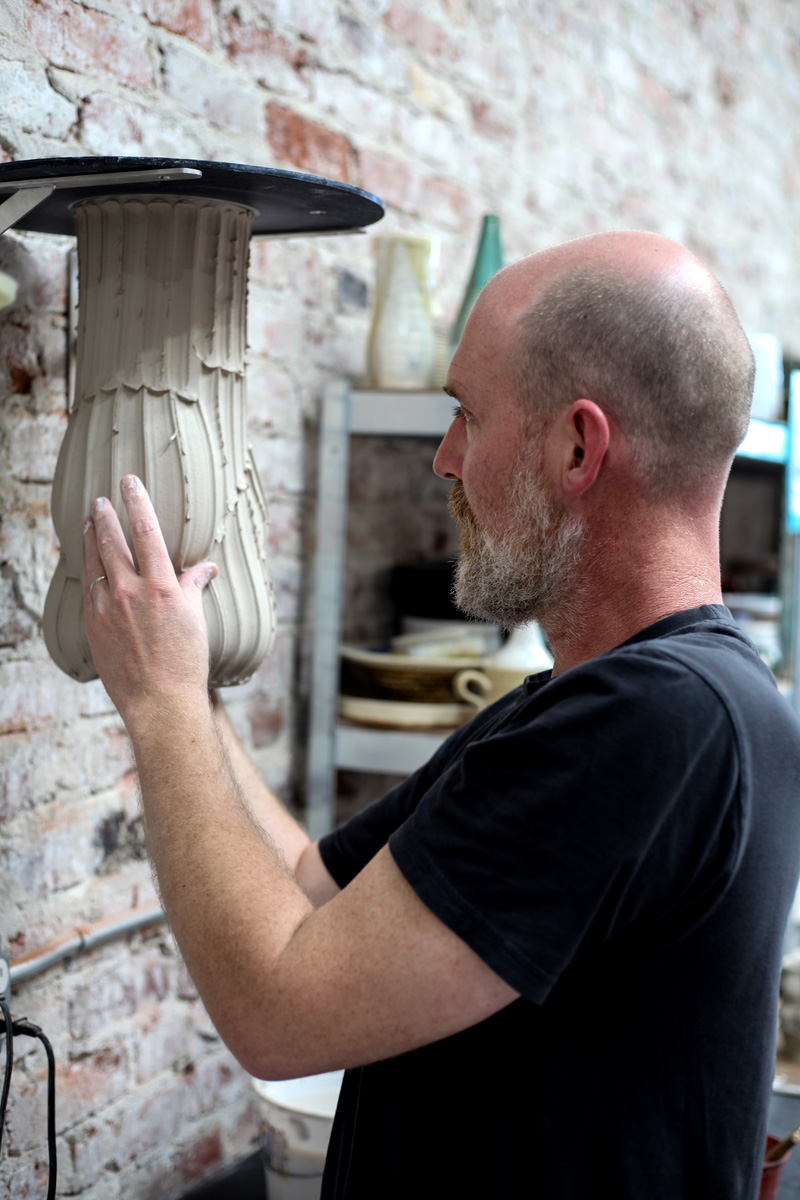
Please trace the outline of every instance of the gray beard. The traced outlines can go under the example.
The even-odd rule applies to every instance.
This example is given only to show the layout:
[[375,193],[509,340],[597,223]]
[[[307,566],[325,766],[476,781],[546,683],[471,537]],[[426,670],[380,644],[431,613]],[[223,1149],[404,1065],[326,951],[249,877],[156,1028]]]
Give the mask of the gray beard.
[[557,507],[548,489],[538,464],[525,464],[520,470],[512,490],[506,527],[500,535],[494,536],[481,530],[467,500],[460,479],[452,487],[449,510],[462,527],[453,599],[459,609],[476,618],[497,622],[509,630],[536,620],[543,621],[576,597],[576,569],[581,561],[586,543],[586,533],[579,518],[570,516]]

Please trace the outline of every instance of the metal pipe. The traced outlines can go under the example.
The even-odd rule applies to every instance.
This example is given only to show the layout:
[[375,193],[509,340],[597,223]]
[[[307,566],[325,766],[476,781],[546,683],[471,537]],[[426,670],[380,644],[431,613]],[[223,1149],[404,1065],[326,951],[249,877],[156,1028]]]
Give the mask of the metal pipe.
[[121,936],[148,925],[160,923],[167,918],[160,905],[149,909],[133,910],[119,917],[80,927],[53,940],[40,948],[12,961],[10,967],[10,980],[12,986],[40,973],[59,962]]

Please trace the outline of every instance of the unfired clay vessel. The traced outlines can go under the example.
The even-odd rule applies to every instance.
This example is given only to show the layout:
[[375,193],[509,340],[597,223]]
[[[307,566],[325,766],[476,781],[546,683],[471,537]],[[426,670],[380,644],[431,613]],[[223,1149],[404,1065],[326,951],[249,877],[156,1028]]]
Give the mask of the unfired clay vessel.
[[58,461],[53,488],[53,519],[62,550],[45,605],[44,630],[49,653],[64,671],[81,682],[97,677],[84,626],[81,581],[83,569],[82,523],[95,496],[111,498],[130,539],[118,485],[124,474],[136,473],[150,492],[176,573],[208,558],[219,566],[219,575],[204,591],[204,608],[209,630],[211,685],[229,685],[247,680],[271,648],[274,637],[274,595],[265,565],[266,504],[246,438],[245,385],[245,342],[248,245],[252,213],[241,206],[208,200],[144,196],[91,199],[76,206],[80,292],[75,398]]

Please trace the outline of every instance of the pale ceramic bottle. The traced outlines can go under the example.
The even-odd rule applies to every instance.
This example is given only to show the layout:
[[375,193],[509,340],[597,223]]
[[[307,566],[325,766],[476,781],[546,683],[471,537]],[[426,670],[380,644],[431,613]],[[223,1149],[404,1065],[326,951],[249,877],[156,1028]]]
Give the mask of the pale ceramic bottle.
[[424,389],[431,385],[435,371],[436,345],[430,298],[430,261],[432,242],[428,237],[396,236],[375,238],[376,260],[376,284],[374,310],[368,353],[370,383],[377,388],[403,390]]

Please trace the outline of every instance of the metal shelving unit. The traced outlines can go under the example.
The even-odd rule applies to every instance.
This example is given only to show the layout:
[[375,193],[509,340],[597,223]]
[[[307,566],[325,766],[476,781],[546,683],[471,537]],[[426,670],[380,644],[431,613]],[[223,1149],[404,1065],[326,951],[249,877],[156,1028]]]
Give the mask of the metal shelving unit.
[[342,767],[358,770],[407,774],[426,761],[443,740],[442,733],[373,729],[345,724],[338,720],[339,651],[341,602],[345,549],[349,440],[352,435],[402,436],[441,439],[451,422],[453,401],[442,392],[418,392],[354,391],[346,384],[336,380],[327,386],[323,399],[319,449],[319,484],[314,571],[314,642],[312,662],[307,771],[308,827],[311,837],[318,837],[332,827],[335,813],[335,768]]
[[[307,769],[307,819],[310,836],[317,838],[333,826],[335,811],[335,768],[406,774],[423,764],[443,741],[443,733],[374,729],[342,723],[338,718],[339,651],[346,526],[350,436],[359,435],[396,436],[441,439],[452,420],[452,400],[441,392],[411,392],[357,391],[342,381],[331,381],[324,393],[319,446],[319,491],[316,522],[316,550],[314,564],[314,622]],[[754,420],[738,453],[742,457],[783,465],[786,469],[786,527],[789,535],[800,533],[800,371],[791,379],[789,425]],[[800,631],[795,620],[791,660],[792,680],[800,678]],[[800,597],[800,554],[795,553],[792,597]],[[794,688],[794,703],[799,707],[800,689]]]

